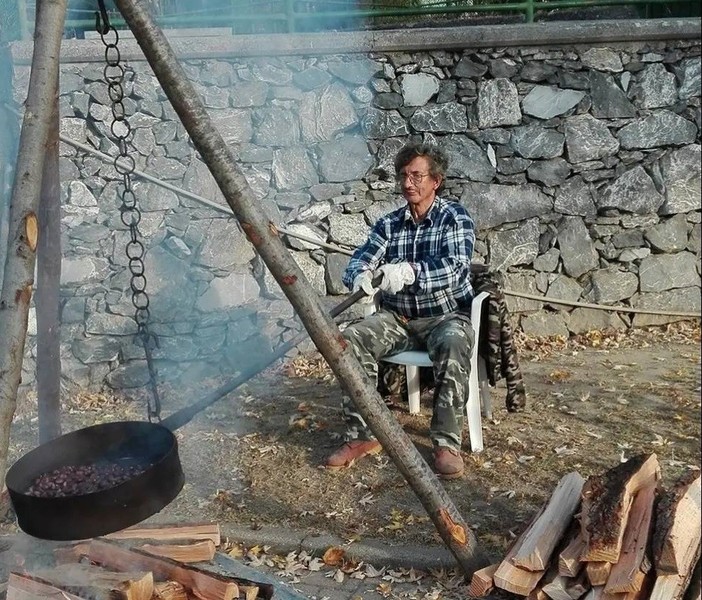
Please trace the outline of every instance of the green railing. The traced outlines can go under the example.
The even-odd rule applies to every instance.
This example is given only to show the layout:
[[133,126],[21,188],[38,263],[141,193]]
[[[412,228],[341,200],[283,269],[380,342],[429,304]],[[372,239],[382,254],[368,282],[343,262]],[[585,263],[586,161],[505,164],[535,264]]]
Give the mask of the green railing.
[[[657,16],[699,16],[700,0],[524,0],[518,1],[478,0],[319,0],[162,0],[155,3],[156,20],[162,28],[203,28],[226,27],[237,33],[259,33],[370,29],[402,26],[410,23],[431,24],[447,24],[458,19],[465,21],[485,15],[510,18],[512,22],[534,22],[547,15],[553,18],[553,12],[604,7],[628,6],[636,19]],[[0,0],[0,21],[15,24],[16,30],[14,39],[31,36],[31,27],[36,0]],[[94,30],[97,0],[70,0],[65,29],[67,37],[82,37],[83,32]],[[119,14],[107,0],[112,22],[118,27],[126,27]]]

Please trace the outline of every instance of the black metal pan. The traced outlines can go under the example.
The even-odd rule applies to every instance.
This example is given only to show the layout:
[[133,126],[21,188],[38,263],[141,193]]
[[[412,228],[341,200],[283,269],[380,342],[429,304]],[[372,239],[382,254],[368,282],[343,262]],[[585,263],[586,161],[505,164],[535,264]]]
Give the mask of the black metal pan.
[[[137,523],[161,510],[177,496],[185,481],[178,454],[177,442],[172,432],[162,425],[146,422],[115,422],[85,428],[69,433],[42,445],[20,458],[7,472],[6,485],[21,529],[34,537],[55,540],[72,540],[89,538],[113,532]],[[76,465],[95,465],[105,471],[114,465],[124,473],[140,472],[120,483],[99,491],[56,497],[37,496],[29,488],[41,476],[63,467]]]
[[[7,472],[6,484],[20,528],[33,537],[52,540],[78,540],[104,535],[135,524],[158,512],[173,500],[182,489],[184,478],[174,431],[190,421],[197,414],[268,367],[307,337],[303,331],[260,362],[249,366],[241,375],[195,403],[176,412],[158,424],[134,421],[107,423],[74,431],[42,445],[20,458]],[[130,468],[140,472],[102,490],[55,497],[40,496],[32,487],[40,476],[76,466],[118,467],[127,473]],[[365,295],[359,290],[331,310],[334,318]]]

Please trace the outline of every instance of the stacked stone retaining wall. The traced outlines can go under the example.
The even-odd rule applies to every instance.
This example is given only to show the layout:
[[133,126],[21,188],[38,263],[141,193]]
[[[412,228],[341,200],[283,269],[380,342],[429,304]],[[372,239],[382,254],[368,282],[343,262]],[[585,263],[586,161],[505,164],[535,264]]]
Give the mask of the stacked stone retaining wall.
[[[375,32],[371,45],[343,43],[344,52],[333,52],[334,34],[305,48],[299,38],[283,36],[249,40],[218,38],[209,57],[206,49],[213,39],[180,38],[182,63],[223,137],[231,146],[255,196],[273,222],[306,237],[351,248],[363,241],[376,218],[402,204],[395,185],[392,158],[407,140],[435,141],[452,159],[444,195],[467,206],[477,224],[476,260],[504,273],[505,289],[573,301],[669,311],[700,312],[700,40],[686,20],[679,27],[661,26],[665,39],[636,39],[637,23],[617,23],[619,34],[584,36],[572,43],[548,41],[564,35],[562,24],[547,24],[539,41],[516,43],[494,26],[479,36],[477,28],[466,28],[464,44],[455,31],[431,32],[432,48],[422,35]],[[267,354],[299,326],[287,301],[235,221],[149,67],[131,39],[123,42],[128,78],[126,106],[138,169],[219,205],[218,209],[143,179],[135,187],[142,214],[141,232],[148,248],[146,266],[154,330],[161,338],[156,361],[162,378],[197,380],[239,371],[254,354]],[[61,146],[63,264],[61,284],[62,356],[64,377],[82,387],[138,387],[147,381],[143,350],[136,344],[125,247],[128,236],[119,214],[119,177],[111,163],[65,142]],[[67,42],[60,76],[61,134],[110,156],[117,150],[110,138],[111,111],[96,40]],[[679,317],[622,313],[547,304],[515,296],[507,297],[516,324],[530,335],[567,335],[595,329],[661,324]],[[334,304],[346,291],[339,280],[349,257],[288,237],[289,248],[315,290]],[[24,101],[28,78],[27,47],[15,45],[15,101]],[[36,325],[32,317],[23,382],[33,381]]]

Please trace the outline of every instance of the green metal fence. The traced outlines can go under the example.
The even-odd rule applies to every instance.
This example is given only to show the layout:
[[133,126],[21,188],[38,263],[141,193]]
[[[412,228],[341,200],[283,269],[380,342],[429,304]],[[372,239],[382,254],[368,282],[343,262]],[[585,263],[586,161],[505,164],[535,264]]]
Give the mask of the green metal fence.
[[[560,11],[573,13],[598,7],[605,11],[615,7],[628,7],[629,17],[644,18],[654,16],[700,16],[700,0],[541,0],[260,0],[152,0],[157,22],[164,28],[201,28],[226,27],[237,33],[258,33],[372,29],[403,26],[410,24],[449,24],[459,19],[463,22],[484,19],[488,16],[513,22],[532,22],[551,17]],[[82,37],[83,32],[94,29],[97,0],[70,0],[65,28],[67,37]],[[16,23],[15,37],[25,37],[30,34],[36,0],[0,0],[0,17],[3,21]],[[125,25],[112,3],[107,0],[113,23],[119,27]]]

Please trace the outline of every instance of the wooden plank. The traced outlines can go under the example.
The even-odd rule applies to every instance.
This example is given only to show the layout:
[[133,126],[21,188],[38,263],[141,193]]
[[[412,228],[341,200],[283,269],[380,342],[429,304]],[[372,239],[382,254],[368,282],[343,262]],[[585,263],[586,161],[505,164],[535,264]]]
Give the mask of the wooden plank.
[[602,561],[590,561],[586,563],[585,568],[588,580],[592,586],[603,586],[606,582],[609,576],[613,564]]
[[69,591],[83,597],[87,597],[93,600],[150,600],[153,593],[153,574],[148,571],[135,571],[113,572],[93,565],[74,563],[48,569],[39,569],[32,571],[31,576],[37,580],[62,590]]
[[656,529],[653,538],[653,555],[657,573],[662,574],[686,574],[693,566],[694,555],[702,537],[702,512],[700,470],[686,472],[662,497],[657,510]]
[[561,552],[558,559],[558,571],[560,575],[568,577],[575,577],[582,569],[582,564],[580,560],[580,556],[585,548],[585,541],[581,532],[579,532]]
[[512,559],[512,563],[516,566],[531,571],[542,571],[547,568],[553,552],[566,531],[580,502],[580,497],[585,480],[578,472],[571,472],[564,476],[559,482],[538,519],[534,521],[525,534],[518,550]]
[[131,540],[136,539],[166,541],[193,540],[211,540],[218,547],[221,543],[221,536],[219,524],[208,522],[198,522],[200,523],[170,524],[136,525],[108,535],[104,538],[115,540]]
[[614,563],[618,561],[625,529],[634,495],[643,487],[657,482],[660,478],[660,467],[656,456],[654,453],[638,455],[598,476],[589,477],[583,488],[582,498],[581,529],[587,546],[580,559],[588,561],[603,561]]
[[124,548],[117,543],[106,540],[94,540],[90,542],[89,555],[90,560],[106,567],[118,570],[129,570],[140,569],[152,571],[155,580],[175,580],[184,585],[188,591],[192,593],[202,600],[231,600],[238,598],[239,592],[237,583],[226,577],[200,569],[192,565],[184,565],[168,558],[156,557],[140,550]]
[[66,600],[87,600],[86,598],[67,592],[61,590],[55,587],[35,579],[28,575],[11,572],[8,581],[6,600],[36,600],[44,598]]
[[176,544],[146,544],[134,546],[143,551],[156,556],[166,557],[186,564],[190,563],[205,562],[213,559],[216,551],[215,545],[212,540],[195,541],[190,543]]
[[494,587],[494,582],[493,577],[500,563],[496,563],[475,571],[472,576],[468,591],[469,595],[473,597],[482,597],[488,594]]
[[642,588],[645,575],[650,569],[650,561],[647,555],[647,549],[650,539],[656,492],[656,483],[643,488],[637,492],[633,502],[626,530],[624,536],[619,561],[613,565],[604,589],[608,593],[621,593],[636,592]]

